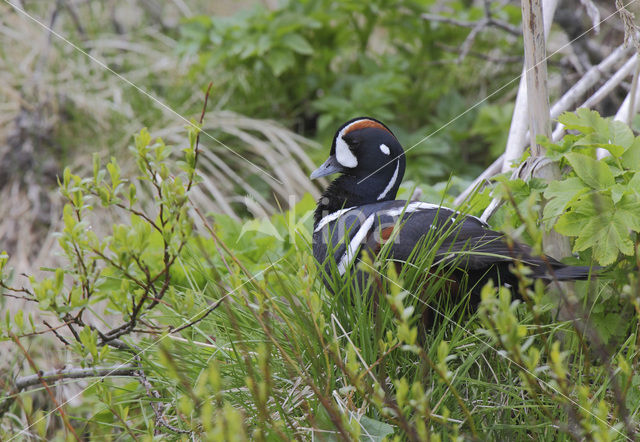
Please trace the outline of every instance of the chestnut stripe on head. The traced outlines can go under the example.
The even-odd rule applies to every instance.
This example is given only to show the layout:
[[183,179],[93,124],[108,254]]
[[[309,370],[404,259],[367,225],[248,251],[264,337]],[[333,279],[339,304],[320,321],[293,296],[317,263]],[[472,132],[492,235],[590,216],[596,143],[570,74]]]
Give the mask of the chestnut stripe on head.
[[353,131],[362,129],[367,128],[376,128],[381,129],[387,132],[392,135],[393,135],[384,125],[376,121],[368,119],[362,119],[354,122],[344,128],[341,134],[343,136]]

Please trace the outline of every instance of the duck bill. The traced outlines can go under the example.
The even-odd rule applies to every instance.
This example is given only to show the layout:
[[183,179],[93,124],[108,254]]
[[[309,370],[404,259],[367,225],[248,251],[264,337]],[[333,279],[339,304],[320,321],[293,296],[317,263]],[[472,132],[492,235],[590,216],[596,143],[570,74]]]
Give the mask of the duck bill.
[[337,160],[335,155],[331,155],[320,167],[311,173],[310,178],[311,180],[337,173],[345,172],[345,168]]

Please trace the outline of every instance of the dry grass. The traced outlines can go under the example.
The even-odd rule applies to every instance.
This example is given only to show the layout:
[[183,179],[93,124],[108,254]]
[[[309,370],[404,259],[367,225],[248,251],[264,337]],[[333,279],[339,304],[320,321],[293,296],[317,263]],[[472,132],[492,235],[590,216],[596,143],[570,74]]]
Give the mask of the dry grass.
[[[92,153],[97,152],[103,157],[117,156],[125,173],[132,168],[127,150],[133,135],[143,127],[180,149],[186,144],[185,121],[172,112],[161,108],[152,100],[4,3],[0,8],[0,171],[0,210],[4,215],[0,223],[0,249],[9,251],[12,257],[11,264],[18,272],[28,272],[55,262],[53,233],[58,229],[62,203],[56,191],[56,178],[65,166],[84,174],[90,170]],[[228,13],[239,5],[177,1],[163,3],[146,0],[121,2],[87,2],[83,1],[25,5],[27,11],[123,76],[167,105],[176,79],[185,77],[191,60],[178,58],[171,28],[185,15],[208,12],[214,7]],[[192,197],[203,210],[227,214],[235,218],[248,213],[259,215],[268,214],[288,205],[306,192],[318,193],[306,177],[312,165],[306,153],[315,145],[274,122],[253,119],[221,110],[206,114],[205,130],[270,174],[274,179],[268,177],[213,140],[203,135],[200,168],[204,181]],[[193,87],[173,110],[189,121],[199,116],[204,98],[203,88],[216,74],[209,73],[193,80]]]

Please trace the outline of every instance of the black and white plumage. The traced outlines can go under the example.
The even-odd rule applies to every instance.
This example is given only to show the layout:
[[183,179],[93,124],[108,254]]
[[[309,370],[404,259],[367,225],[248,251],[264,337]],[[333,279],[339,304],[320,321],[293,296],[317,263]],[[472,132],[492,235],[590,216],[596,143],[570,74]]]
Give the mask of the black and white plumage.
[[395,200],[405,169],[405,157],[403,148],[391,131],[382,123],[372,118],[356,118],[341,126],[334,137],[329,157],[326,162],[311,175],[312,179],[336,173],[342,174],[331,183],[318,202],[314,220],[313,247],[314,256],[327,272],[337,272],[340,278],[348,272],[356,272],[355,265],[364,252],[377,256],[386,242],[390,241],[385,258],[401,263],[409,262],[417,244],[425,244],[425,238],[440,235],[437,239],[436,262],[453,265],[468,276],[467,286],[479,293],[479,289],[491,278],[497,284],[517,285],[517,280],[508,269],[513,260],[519,260],[531,269],[531,277],[546,280],[564,280],[587,279],[590,267],[568,266],[550,257],[533,255],[530,246],[507,240],[504,234],[491,230],[487,224],[475,217],[461,214],[447,208],[427,203]]

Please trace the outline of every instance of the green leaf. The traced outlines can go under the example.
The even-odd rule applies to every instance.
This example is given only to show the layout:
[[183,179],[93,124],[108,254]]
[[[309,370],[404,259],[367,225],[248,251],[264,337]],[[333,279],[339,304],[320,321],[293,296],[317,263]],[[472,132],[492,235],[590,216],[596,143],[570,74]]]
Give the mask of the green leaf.
[[615,182],[614,177],[607,164],[582,154],[573,152],[565,154],[565,158],[568,160],[578,177],[588,185],[595,189],[604,189],[612,186]]
[[[624,123],[620,121],[614,120],[609,120],[609,143],[613,145],[617,145],[622,147],[626,151],[634,142],[635,138],[630,128]],[[620,155],[623,153],[621,151]]]
[[615,312],[602,315],[595,315],[591,317],[591,320],[598,332],[605,345],[607,344],[612,337],[622,336],[627,325],[627,322],[620,320],[620,312]]
[[630,147],[628,148],[620,158],[623,167],[627,169],[637,170],[640,166],[640,137],[636,137]]
[[384,440],[386,436],[388,436],[394,433],[394,427],[386,423],[370,418],[366,416],[362,416],[360,420],[360,424],[366,436],[365,440],[369,440],[378,442]]
[[288,35],[283,38],[283,43],[285,47],[289,48],[295,52],[301,54],[305,55],[309,55],[313,54],[313,48],[305,38],[299,34],[292,33]]
[[640,199],[640,171],[635,173],[629,182],[627,186],[627,191],[630,193],[628,194],[635,195],[636,199]]
[[24,321],[23,312],[22,310],[18,310],[14,317],[14,321],[17,327],[20,331],[22,331],[24,327]]
[[561,216],[554,228],[560,233],[569,236],[577,236],[574,246],[572,251],[577,252],[592,248],[594,257],[603,265],[612,264],[617,258],[619,253],[633,255],[633,243],[630,238],[629,231],[640,232],[640,200],[628,194],[624,195],[618,204],[614,204],[612,199],[608,195],[598,194],[590,194],[580,199],[573,210]]
[[556,223],[558,217],[564,213],[567,207],[579,197],[589,190],[579,178],[575,177],[570,177],[562,181],[551,181],[544,193],[544,197],[548,199],[543,211],[543,225],[546,230],[550,230],[552,226]]
[[292,67],[295,63],[295,59],[294,55],[290,52],[285,50],[277,49],[270,52],[269,53],[266,58],[266,61],[272,70],[274,75],[278,77],[283,73]]
[[600,116],[598,112],[590,110],[586,108],[580,108],[575,113],[567,112],[559,116],[558,121],[566,126],[567,129],[578,130],[584,134],[588,134],[595,131],[599,132],[603,132],[603,129],[606,129],[606,121]]

